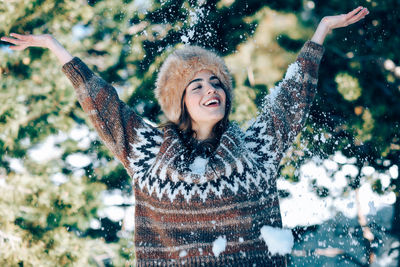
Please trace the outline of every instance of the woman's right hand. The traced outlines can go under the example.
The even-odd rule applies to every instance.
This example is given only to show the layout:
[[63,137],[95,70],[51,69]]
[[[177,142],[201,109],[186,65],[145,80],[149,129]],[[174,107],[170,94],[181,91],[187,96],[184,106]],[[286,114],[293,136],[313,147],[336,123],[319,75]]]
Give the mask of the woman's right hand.
[[1,37],[1,41],[9,42],[15,45],[13,46],[8,47],[13,50],[17,50],[18,51],[23,50],[28,47],[36,47],[49,48],[51,44],[51,43],[55,41],[53,37],[49,34],[35,35],[24,35],[15,33],[11,33],[10,36],[15,38],[5,37]]
[[49,34],[33,35],[26,35],[14,33],[11,33],[10,36],[15,38],[6,37],[2,37],[1,40],[2,41],[8,42],[15,45],[8,47],[12,50],[16,50],[19,51],[29,47],[38,47],[47,48],[51,50],[57,57],[62,64],[69,62],[73,58],[68,52],[53,36]]

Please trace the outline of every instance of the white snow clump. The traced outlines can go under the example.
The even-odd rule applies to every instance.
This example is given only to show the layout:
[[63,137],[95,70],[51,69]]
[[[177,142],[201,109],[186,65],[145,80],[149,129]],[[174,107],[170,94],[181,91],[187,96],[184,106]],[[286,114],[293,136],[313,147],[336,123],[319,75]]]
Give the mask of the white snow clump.
[[205,159],[200,157],[196,157],[194,161],[189,167],[192,172],[196,174],[203,175],[204,175],[206,168],[207,162],[208,164],[208,159]]
[[289,229],[285,229],[277,228],[265,225],[261,229],[261,236],[264,240],[268,248],[272,255],[278,254],[283,255],[290,253],[294,244],[294,239],[292,234],[290,230]]
[[184,35],[182,35],[181,38],[182,42],[186,44],[189,44],[189,37],[188,37]]
[[295,81],[298,82],[299,82],[301,78],[300,73],[301,70],[299,64],[297,62],[293,62],[295,63],[290,64],[285,75],[284,80],[294,79],[292,78],[295,77]]
[[221,253],[225,251],[227,243],[226,237],[224,236],[220,236],[213,242],[213,246],[212,250],[216,258],[217,257],[221,254],[219,253]]

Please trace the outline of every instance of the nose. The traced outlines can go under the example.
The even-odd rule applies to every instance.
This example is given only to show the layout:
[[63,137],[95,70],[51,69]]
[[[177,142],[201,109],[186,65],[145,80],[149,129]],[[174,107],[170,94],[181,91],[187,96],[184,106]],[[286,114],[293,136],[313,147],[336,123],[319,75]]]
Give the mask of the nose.
[[208,84],[207,94],[212,94],[217,92],[217,90],[212,84]]

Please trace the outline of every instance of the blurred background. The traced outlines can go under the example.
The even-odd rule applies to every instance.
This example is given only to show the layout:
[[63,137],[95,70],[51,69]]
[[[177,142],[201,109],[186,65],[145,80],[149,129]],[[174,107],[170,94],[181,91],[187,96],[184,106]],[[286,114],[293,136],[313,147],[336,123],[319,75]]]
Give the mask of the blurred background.
[[[9,0],[0,2],[0,37],[12,32],[37,34],[50,33],[72,54],[81,58],[88,66],[116,88],[121,98],[147,120],[156,124],[165,121],[155,100],[153,90],[158,68],[169,52],[183,44],[196,44],[216,50],[224,57],[234,77],[235,99],[231,120],[236,120],[244,128],[256,115],[262,99],[283,76],[288,65],[295,60],[297,53],[306,40],[310,39],[320,20],[324,16],[345,13],[360,5],[367,7],[371,12],[364,20],[347,28],[335,30],[325,41],[325,53],[320,68],[318,92],[307,123],[282,163],[278,182],[284,227],[292,229],[296,242],[289,258],[289,266],[400,266],[400,180],[399,176],[400,154],[400,1],[394,0],[340,1],[283,0],[277,1],[241,0],[190,0],[91,0],[87,1]],[[63,73],[56,57],[46,50],[33,48],[20,52],[10,50],[7,43],[0,41],[0,266],[131,266],[134,259],[134,201],[127,173],[100,141],[78,103],[72,86]]]

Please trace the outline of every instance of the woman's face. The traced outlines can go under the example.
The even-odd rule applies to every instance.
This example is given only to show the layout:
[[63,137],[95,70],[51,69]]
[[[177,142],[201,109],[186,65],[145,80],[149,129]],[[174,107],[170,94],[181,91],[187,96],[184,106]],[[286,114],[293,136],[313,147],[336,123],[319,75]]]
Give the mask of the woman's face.
[[184,98],[184,102],[191,118],[193,128],[203,127],[212,127],[222,119],[225,115],[226,95],[222,87],[222,84],[218,78],[211,72],[207,70],[203,70],[198,72],[186,88],[186,92]]

